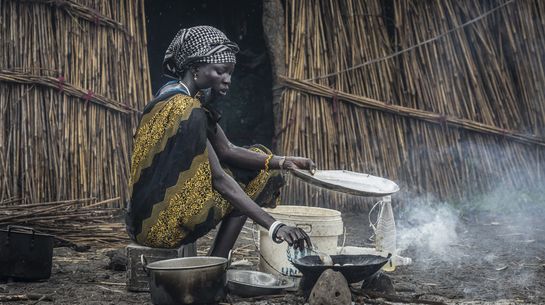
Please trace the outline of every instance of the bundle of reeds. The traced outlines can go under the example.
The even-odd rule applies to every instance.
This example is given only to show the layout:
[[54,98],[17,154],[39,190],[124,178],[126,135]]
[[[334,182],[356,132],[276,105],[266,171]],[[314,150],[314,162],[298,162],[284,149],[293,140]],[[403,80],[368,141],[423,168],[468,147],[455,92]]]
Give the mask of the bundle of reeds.
[[110,207],[122,205],[128,194],[129,157],[139,109],[150,99],[151,95],[147,58],[144,7],[143,1],[121,0],[34,0],[28,1],[0,0],[0,145],[0,200],[14,197],[21,198],[20,204],[25,205],[40,202],[57,201],[77,198],[118,199],[107,203]]
[[74,200],[27,204],[20,204],[20,199],[10,198],[0,203],[0,228],[16,225],[32,228],[37,232],[51,234],[64,245],[75,245],[79,246],[91,244],[111,244],[123,242],[128,242],[128,237],[120,220],[121,209],[104,207],[110,203],[118,201],[119,197],[97,202],[96,198],[89,198]]
[[[500,185],[518,187],[536,186],[543,177],[545,165],[544,133],[545,121],[544,91],[545,71],[543,65],[545,5],[539,1],[401,1],[386,2],[377,0],[355,1],[288,1],[286,5],[286,41],[287,85],[282,102],[282,131],[280,140],[283,153],[310,156],[321,169],[346,169],[378,175],[397,181],[405,191],[447,199],[462,199],[489,191]],[[291,178],[284,196],[284,201],[341,208],[357,200],[314,189]],[[321,191],[327,202],[315,201]]]

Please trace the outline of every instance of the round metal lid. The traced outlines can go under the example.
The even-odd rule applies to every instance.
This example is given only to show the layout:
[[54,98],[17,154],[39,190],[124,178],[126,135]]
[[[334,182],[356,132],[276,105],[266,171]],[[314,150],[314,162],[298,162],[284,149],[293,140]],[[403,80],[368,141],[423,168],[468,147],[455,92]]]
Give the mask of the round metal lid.
[[295,176],[311,184],[335,191],[361,196],[384,196],[392,194],[399,191],[399,186],[391,180],[367,174],[343,170],[317,170],[314,175],[305,170],[291,170],[291,173]]

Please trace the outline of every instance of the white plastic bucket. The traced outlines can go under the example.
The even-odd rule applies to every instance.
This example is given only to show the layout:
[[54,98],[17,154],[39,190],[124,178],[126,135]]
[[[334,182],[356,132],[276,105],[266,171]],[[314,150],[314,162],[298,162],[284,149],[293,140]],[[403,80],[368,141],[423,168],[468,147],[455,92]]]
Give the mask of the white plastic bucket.
[[[343,224],[340,212],[335,210],[315,207],[281,205],[273,209],[265,209],[268,213],[276,219],[290,226],[294,226],[302,228],[310,237],[314,247],[321,251],[331,255],[336,254],[338,238],[343,232]],[[280,274],[290,276],[300,276],[299,271],[288,261],[287,254],[288,243],[275,244],[269,237],[266,229],[260,227],[260,250],[261,254],[259,267],[261,271],[273,274]]]

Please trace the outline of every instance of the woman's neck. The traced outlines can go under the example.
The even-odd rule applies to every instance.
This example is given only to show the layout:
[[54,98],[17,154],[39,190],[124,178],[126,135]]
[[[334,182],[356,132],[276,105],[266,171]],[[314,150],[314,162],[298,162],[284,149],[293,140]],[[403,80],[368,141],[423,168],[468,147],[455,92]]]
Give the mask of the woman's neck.
[[183,88],[185,84],[186,89],[189,90],[188,94],[193,97],[198,93],[199,89],[196,84],[192,77],[188,77],[187,75],[179,81],[183,84],[182,86]]

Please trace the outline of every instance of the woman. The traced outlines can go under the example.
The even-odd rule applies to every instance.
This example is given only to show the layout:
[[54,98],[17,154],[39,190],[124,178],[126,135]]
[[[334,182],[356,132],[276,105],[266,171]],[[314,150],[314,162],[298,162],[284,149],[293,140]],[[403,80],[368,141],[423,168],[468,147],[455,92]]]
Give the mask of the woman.
[[[192,242],[207,233],[221,221],[220,228],[208,255],[227,257],[248,217],[269,230],[269,235],[276,243],[284,241],[298,249],[310,245],[310,239],[302,229],[283,225],[263,210],[261,206],[274,207],[283,181],[279,170],[296,168],[314,170],[314,163],[308,158],[275,156],[267,148],[258,145],[248,148],[238,147],[229,142],[218,123],[219,116],[207,103],[227,93],[236,61],[237,45],[229,40],[221,31],[209,26],[199,26],[180,30],[167,50],[163,65],[166,74],[176,79],[161,88],[153,101],[146,105],[135,136],[131,168],[131,200],[127,208],[127,229],[132,239],[138,243],[149,247],[172,248]],[[205,99],[199,91],[209,89],[210,94]]]

